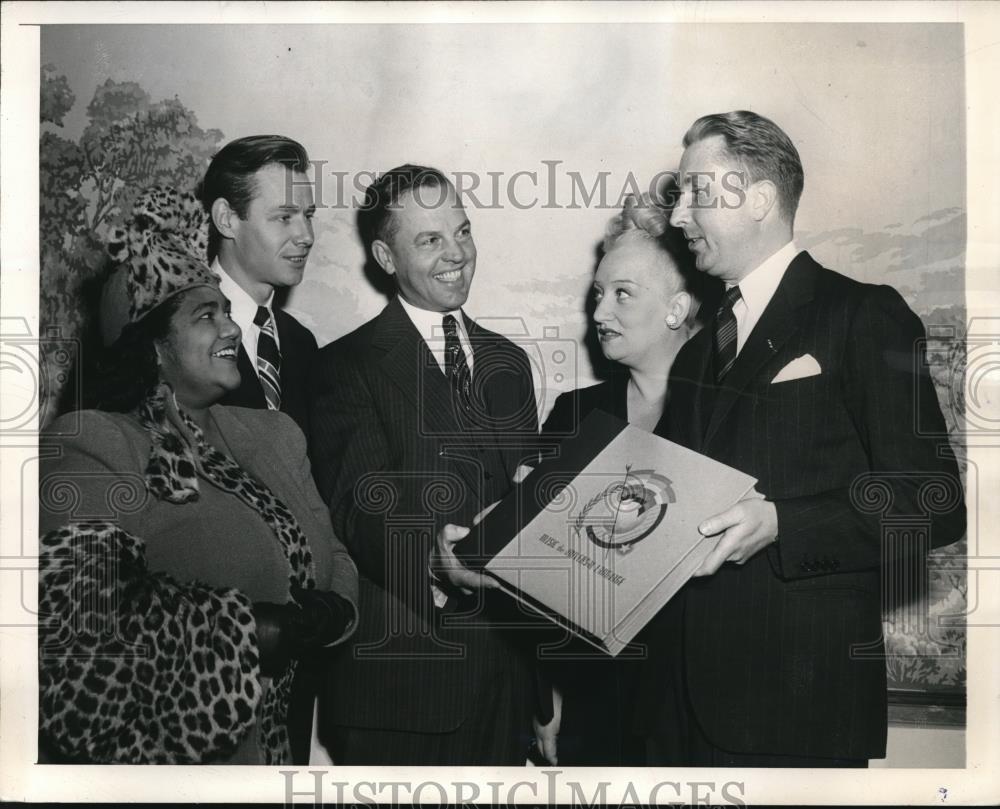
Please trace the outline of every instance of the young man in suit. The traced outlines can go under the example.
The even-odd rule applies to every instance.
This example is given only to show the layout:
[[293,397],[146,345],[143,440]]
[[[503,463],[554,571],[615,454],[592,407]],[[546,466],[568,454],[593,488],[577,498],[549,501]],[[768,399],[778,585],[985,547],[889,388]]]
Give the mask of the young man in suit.
[[312,190],[307,174],[310,162],[303,146],[287,137],[266,135],[244,137],[231,142],[213,157],[200,188],[200,198],[211,219],[209,230],[209,261],[221,280],[221,290],[232,303],[232,317],[244,333],[237,362],[242,381],[240,387],[226,396],[221,404],[281,410],[291,415],[308,437],[306,394],[308,367],[318,346],[311,332],[275,305],[275,295],[301,282],[313,240],[312,218],[315,211]]
[[688,129],[680,168],[681,194],[671,221],[683,229],[699,270],[725,281],[726,293],[713,321],[682,348],[670,374],[669,438],[758,478],[758,493],[704,521],[699,531],[719,541],[696,575],[645,633],[651,655],[642,699],[652,764],[696,766],[867,766],[867,759],[884,757],[887,731],[885,666],[880,607],[881,571],[914,574],[928,549],[957,541],[965,530],[964,500],[956,462],[948,450],[942,414],[921,354],[922,323],[893,288],[857,282],[821,266],[793,242],[793,221],[804,183],[800,157],[788,136],[771,121],[750,111],[704,116]]
[[537,412],[530,368],[525,350],[476,323],[462,311],[475,273],[477,252],[468,218],[451,182],[438,170],[406,164],[384,174],[369,187],[359,223],[376,264],[395,279],[398,293],[377,317],[318,352],[312,375],[313,393],[309,410],[313,472],[336,527],[362,572],[357,640],[336,661],[329,694],[321,708],[324,736],[335,763],[351,765],[522,765],[529,735],[532,685],[527,661],[490,619],[497,594],[466,593],[434,578],[429,568],[434,533],[446,523],[469,525],[476,514],[508,493],[520,462],[537,447]]
[[[208,258],[215,273],[220,277],[220,289],[231,303],[231,317],[243,330],[237,361],[242,383],[219,402],[231,406],[280,410],[292,417],[308,438],[309,433],[306,400],[309,367],[318,345],[310,331],[276,305],[275,296],[300,283],[313,242],[312,220],[315,210],[312,188],[307,175],[310,165],[304,146],[285,136],[260,135],[241,138],[228,143],[213,157],[198,192],[203,206],[210,216]],[[301,661],[291,695],[288,720],[294,739],[303,743],[308,739],[318,685],[317,661]],[[298,764],[308,763],[309,747],[298,743],[292,746],[293,761]]]

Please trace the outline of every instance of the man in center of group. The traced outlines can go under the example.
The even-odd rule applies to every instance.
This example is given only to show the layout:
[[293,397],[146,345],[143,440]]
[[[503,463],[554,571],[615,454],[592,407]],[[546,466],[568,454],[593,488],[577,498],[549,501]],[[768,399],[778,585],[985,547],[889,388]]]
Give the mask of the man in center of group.
[[317,353],[309,411],[313,468],[320,492],[330,509],[337,535],[344,539],[361,571],[360,622],[355,643],[336,659],[328,693],[321,703],[321,733],[338,765],[523,765],[530,730],[531,678],[524,656],[489,620],[494,594],[451,592],[428,571],[435,530],[447,523],[469,525],[476,514],[508,493],[518,466],[535,445],[537,411],[527,354],[502,337],[481,327],[462,312],[475,273],[477,252],[469,221],[451,182],[438,170],[408,164],[386,172],[368,188],[359,224],[374,261],[396,281],[398,293],[377,317]]

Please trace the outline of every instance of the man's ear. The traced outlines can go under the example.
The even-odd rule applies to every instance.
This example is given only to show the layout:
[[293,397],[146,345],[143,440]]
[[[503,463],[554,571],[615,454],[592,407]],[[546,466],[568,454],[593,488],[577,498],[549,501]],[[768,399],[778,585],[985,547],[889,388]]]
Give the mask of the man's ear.
[[372,254],[379,266],[389,275],[394,275],[396,271],[394,264],[391,248],[382,240],[379,239],[372,242]]
[[236,235],[236,229],[238,228],[239,216],[225,198],[220,197],[214,201],[211,207],[211,214],[212,222],[223,238],[234,239]]
[[773,209],[777,214],[778,190],[773,181],[764,179],[753,183],[749,190],[748,201],[752,218],[760,223]]

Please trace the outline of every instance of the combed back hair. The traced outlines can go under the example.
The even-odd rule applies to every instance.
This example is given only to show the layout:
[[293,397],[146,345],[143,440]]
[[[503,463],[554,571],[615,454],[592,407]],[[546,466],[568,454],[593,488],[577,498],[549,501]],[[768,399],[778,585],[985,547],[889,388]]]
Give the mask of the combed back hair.
[[804,185],[804,175],[799,153],[787,134],[771,120],[753,112],[742,110],[703,116],[693,123],[683,138],[684,147],[713,136],[722,136],[728,151],[746,173],[750,182],[769,180],[777,186],[782,217],[789,222],[793,222]]
[[[214,156],[198,189],[197,194],[206,212],[210,215],[213,203],[220,198],[224,198],[241,219],[246,219],[250,205],[257,192],[255,173],[269,164],[283,165],[295,172],[306,173],[310,166],[308,155],[304,147],[296,141],[281,135],[256,135],[237,139],[227,144]],[[210,262],[216,257],[222,237],[213,223],[209,223],[208,258]]]
[[[412,164],[404,164],[382,174],[366,189],[364,204],[359,213],[359,227],[363,240],[369,249],[375,240],[389,242],[399,228],[393,214],[393,210],[399,208],[399,200],[404,193],[421,188],[449,189],[453,185],[442,172],[434,168]],[[421,198],[424,202],[443,200],[443,193]]]
[[602,250],[607,253],[624,243],[637,240],[648,241],[662,252],[676,269],[678,277],[677,291],[686,291],[692,296],[693,301],[689,317],[689,322],[705,322],[714,310],[719,294],[717,280],[697,270],[693,256],[687,246],[683,231],[670,225],[671,209],[657,203],[650,194],[645,193],[638,197],[631,194],[626,197],[622,211],[608,222]]

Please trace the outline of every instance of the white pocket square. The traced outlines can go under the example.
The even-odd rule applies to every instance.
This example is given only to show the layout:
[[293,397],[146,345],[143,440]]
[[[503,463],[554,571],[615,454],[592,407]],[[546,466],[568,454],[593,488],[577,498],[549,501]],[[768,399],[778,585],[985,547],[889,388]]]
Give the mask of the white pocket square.
[[772,384],[790,381],[809,377],[821,374],[822,370],[817,360],[811,354],[806,354],[793,360],[783,367],[771,381]]

